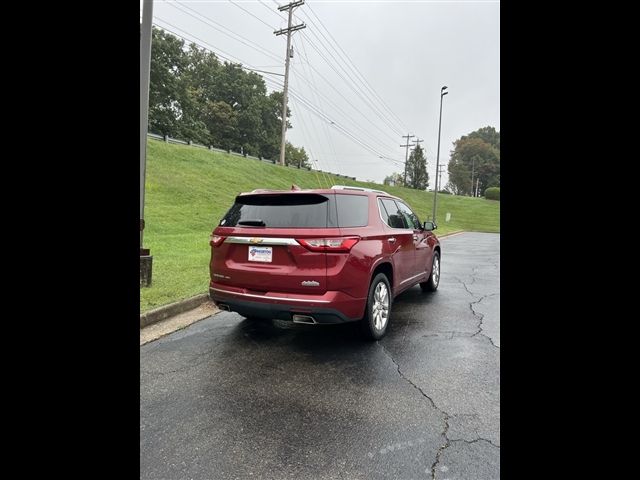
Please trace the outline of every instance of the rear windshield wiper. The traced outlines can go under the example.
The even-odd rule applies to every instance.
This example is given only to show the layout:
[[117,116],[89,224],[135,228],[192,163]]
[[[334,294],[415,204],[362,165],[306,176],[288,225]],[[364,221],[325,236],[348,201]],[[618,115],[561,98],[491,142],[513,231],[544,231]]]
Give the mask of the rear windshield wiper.
[[263,220],[259,219],[254,219],[256,220],[244,220],[240,221],[237,223],[238,225],[255,226],[262,226],[262,227],[266,226],[265,222]]

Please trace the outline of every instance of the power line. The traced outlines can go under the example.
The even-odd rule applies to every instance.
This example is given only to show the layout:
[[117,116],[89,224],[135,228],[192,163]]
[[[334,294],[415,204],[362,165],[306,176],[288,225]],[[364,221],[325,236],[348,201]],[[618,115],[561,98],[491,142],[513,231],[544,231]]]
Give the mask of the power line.
[[[359,84],[354,79],[349,71],[344,67],[342,63],[349,66],[347,62],[342,58],[340,57],[339,53],[333,45],[327,38],[319,27],[314,24],[313,20],[307,17],[307,18],[323,37],[327,44],[331,46],[338,55],[339,61],[327,47],[316,31],[312,28],[311,32],[316,38],[327,53],[335,62],[335,63],[354,85],[360,94],[363,101],[367,104],[378,114],[383,118],[389,120],[391,120],[386,118],[390,115],[377,106],[378,101],[372,98],[370,94],[365,90],[361,88]],[[397,128],[396,133],[401,132],[402,128],[392,125],[388,120],[387,125],[390,125],[392,129]],[[346,83],[348,82],[340,75]]]
[[[386,160],[399,164],[403,164],[403,161],[395,160],[383,155],[375,148],[361,140],[355,135],[349,131],[343,126],[332,120],[306,99],[300,95],[298,95],[292,88],[291,95],[299,100],[309,111],[317,116],[322,120],[332,125],[341,133],[364,148],[371,152],[380,158]],[[265,81],[269,81],[279,86],[283,86],[279,84],[279,83],[272,79],[265,79]]]
[[[307,129],[304,121],[300,111],[300,123],[302,132],[305,138],[310,138],[307,133]],[[307,149],[309,152],[311,163],[313,164],[315,161],[317,170],[319,170],[317,160],[314,160],[314,157],[317,158],[314,154],[313,151],[309,145],[307,145]],[[320,187],[322,189],[325,185],[322,184],[316,172],[316,178]],[[292,103],[295,101],[292,97]]]
[[[387,135],[393,142],[393,138],[388,131],[384,130],[374,123],[369,116],[365,115],[361,108],[356,107],[334,84],[336,82],[332,82],[325,77],[322,73],[317,70],[309,60],[308,55],[303,55],[309,67],[322,79],[348,104],[353,108],[355,112],[359,113],[366,121],[376,128],[385,135]],[[303,37],[300,37],[302,42]]]
[[[386,108],[407,131],[408,129],[404,123],[391,109],[384,101],[380,95],[374,90],[368,82],[363,74],[359,70],[355,64],[344,50],[332,35],[328,28],[324,24],[320,18],[313,9],[310,4],[308,7],[312,14],[313,14],[335,44],[340,50],[353,68],[355,73],[360,77],[364,85],[370,90],[373,95],[377,97],[380,101]],[[310,22],[312,20],[309,18]],[[312,25],[314,25],[312,21]]]
[[[155,25],[183,40],[194,44],[233,64],[238,64],[242,69],[254,72],[259,72],[274,75],[283,76],[283,74],[273,72],[269,72],[243,66],[241,61],[237,58],[234,60],[232,55],[219,49],[216,47],[206,46],[185,37],[175,32],[163,25],[154,22]],[[154,14],[155,18],[175,29],[184,32],[184,34],[189,35],[203,43],[207,44],[209,43],[192,34],[186,32]]]
[[[225,35],[245,45],[258,51],[263,54],[268,56],[276,60],[281,60],[276,54],[265,49],[254,42],[228,29],[219,23],[197,11],[176,1],[168,4],[197,20],[206,24]],[[183,8],[193,11],[205,19],[199,18]],[[232,33],[228,33],[224,30],[227,30]],[[216,27],[217,24],[221,28]]]
[[330,67],[345,83],[364,103],[364,104],[369,106],[378,117],[392,130],[399,135],[403,132],[396,126],[390,123],[387,117],[379,112],[368,99],[366,99],[362,93],[358,89],[358,88],[348,81],[334,66],[311,40],[308,36],[303,33],[303,35],[312,47],[318,54]]
[[271,25],[267,24],[266,22],[250,11],[246,9],[232,0],[229,0],[229,2],[247,13],[268,27],[272,30],[276,28]]
[[260,4],[273,14],[275,15],[282,20],[286,21],[287,19],[285,18],[275,11],[270,7],[265,4],[262,0],[258,0],[259,4]]
[[[341,113],[348,122],[355,128],[359,130],[362,135],[368,137],[368,140],[376,143],[383,148],[387,148],[388,147],[378,139],[361,127],[357,121],[356,121],[336,104],[323,94],[317,90],[315,86],[309,85],[309,80],[307,80],[307,87],[309,87],[312,93],[317,93],[316,97],[323,97],[328,104],[332,106],[335,112]],[[294,72],[294,77],[299,78],[306,79],[299,74]],[[318,98],[315,103],[320,103]]]
[[[334,169],[337,161],[337,154],[328,128],[325,122],[321,122],[322,127],[327,139],[327,143],[332,151],[333,153]],[[315,90],[311,90],[317,104],[320,104],[319,98]],[[315,79],[312,73],[309,68],[309,76],[315,89]],[[301,66],[302,70],[306,72],[306,66],[304,62],[301,62]],[[302,48],[304,52],[304,44],[301,41]],[[297,77],[295,70],[293,75]],[[321,142],[318,144],[321,145]]]
[[[381,129],[375,124],[365,115],[364,114],[361,109],[356,108],[354,105],[349,102],[350,105],[358,112],[363,115],[364,118],[375,127],[379,129],[383,134],[388,135],[389,135],[388,132]],[[370,105],[373,110],[377,113],[380,114],[380,110],[375,108],[375,105],[369,100]],[[340,73],[334,68],[333,67],[328,60],[325,58],[324,60],[331,66],[338,75]],[[342,66],[338,64],[343,71],[348,75],[348,73]],[[326,78],[322,77],[329,85],[333,86]],[[305,50],[305,54],[304,56],[307,60],[308,62],[308,56]],[[355,86],[355,83],[351,77],[349,75],[349,77],[354,84]],[[348,85],[348,82],[342,77],[346,84],[347,83]],[[361,99],[366,102],[366,101],[361,95]],[[267,8],[270,8],[265,6],[264,3],[261,4]],[[380,117],[384,119],[384,115],[383,115]],[[314,67],[310,64],[309,62],[309,66],[312,67]],[[318,92],[319,93],[318,89],[314,86]],[[247,13],[251,14],[251,12],[248,12],[248,10]],[[317,51],[317,49],[314,44],[314,49],[315,47]],[[331,55],[331,54],[329,51],[328,53]],[[303,45],[303,49],[304,49],[304,45],[302,44]],[[352,89],[354,88],[352,87],[351,87]],[[357,90],[356,93],[358,93]],[[244,10],[246,11],[245,9],[242,10]],[[233,3],[232,1],[231,3]],[[280,18],[282,18],[281,16]],[[391,136],[390,138],[392,138]],[[277,3],[276,4],[277,6]],[[326,27],[325,28],[326,30]],[[315,36],[315,33],[314,34]],[[325,38],[326,40],[326,37]],[[334,48],[335,50],[335,47]],[[315,68],[314,69],[315,71]],[[326,99],[326,96],[325,97]]]

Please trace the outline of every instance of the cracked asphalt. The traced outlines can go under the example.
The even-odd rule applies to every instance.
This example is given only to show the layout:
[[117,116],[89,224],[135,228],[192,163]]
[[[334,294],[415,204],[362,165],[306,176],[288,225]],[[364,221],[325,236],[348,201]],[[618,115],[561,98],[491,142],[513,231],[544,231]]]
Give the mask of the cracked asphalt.
[[354,325],[323,326],[289,325],[284,322],[250,322],[235,313],[222,312],[140,348],[140,479],[447,479],[499,479],[500,467],[500,323],[499,314],[500,234],[465,233],[442,239],[442,272],[439,290],[433,294],[422,293],[418,285],[396,298],[387,337],[377,343],[362,342]]

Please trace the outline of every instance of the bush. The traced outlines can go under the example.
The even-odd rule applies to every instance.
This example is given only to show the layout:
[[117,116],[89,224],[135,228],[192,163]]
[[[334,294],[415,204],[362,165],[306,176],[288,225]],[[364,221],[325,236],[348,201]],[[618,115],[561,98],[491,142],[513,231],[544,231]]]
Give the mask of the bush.
[[500,200],[500,187],[490,187],[485,190],[485,194],[484,195],[486,199],[495,200]]
[[439,190],[438,193],[441,194],[450,194],[452,193],[447,190]]

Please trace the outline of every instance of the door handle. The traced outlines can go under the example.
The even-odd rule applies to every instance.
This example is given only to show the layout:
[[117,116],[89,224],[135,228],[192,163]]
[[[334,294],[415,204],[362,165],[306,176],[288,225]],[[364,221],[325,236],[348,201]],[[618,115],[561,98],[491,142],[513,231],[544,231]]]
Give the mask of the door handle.
[[391,243],[395,243],[396,239],[393,237],[391,237],[387,239],[389,243],[390,242]]

